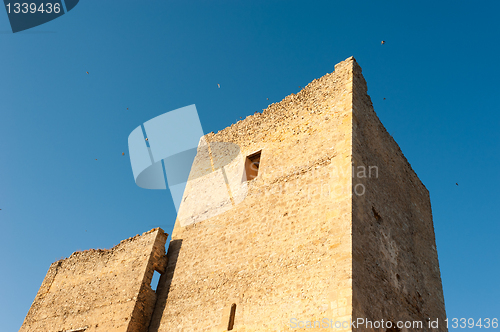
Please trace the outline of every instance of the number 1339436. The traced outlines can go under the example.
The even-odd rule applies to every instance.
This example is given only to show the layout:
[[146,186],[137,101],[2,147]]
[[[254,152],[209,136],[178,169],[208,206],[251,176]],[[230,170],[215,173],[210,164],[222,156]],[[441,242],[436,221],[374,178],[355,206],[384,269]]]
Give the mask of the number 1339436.
[[35,3],[7,3],[6,6],[7,11],[10,15],[11,12],[16,14],[21,13],[25,14],[30,13],[48,13],[46,14],[54,13],[58,14],[61,10],[60,3],[53,3],[55,4],[49,2],[45,3],[41,3],[39,6]]
[[445,319],[446,324],[447,328],[451,327],[452,328],[494,328],[494,329],[498,328],[498,318],[482,318],[477,319],[469,318],[468,319],[464,318],[453,318],[451,319]]

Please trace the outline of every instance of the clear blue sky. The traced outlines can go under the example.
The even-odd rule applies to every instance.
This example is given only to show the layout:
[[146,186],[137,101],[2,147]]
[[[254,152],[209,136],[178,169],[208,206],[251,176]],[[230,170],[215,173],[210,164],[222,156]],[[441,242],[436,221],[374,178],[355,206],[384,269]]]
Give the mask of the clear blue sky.
[[51,263],[78,250],[113,247],[123,239],[159,226],[170,233],[176,216],[169,191],[146,190],[135,186],[127,151],[127,137],[134,128],[159,114],[195,103],[205,132],[217,131],[279,100],[327,72],[332,72],[335,64],[353,55],[363,69],[375,110],[430,192],[447,313],[449,318],[500,318],[499,263],[499,203],[500,55],[499,1],[317,1],[309,3],[302,1],[110,1],[82,0],[72,11],[53,21],[22,33],[11,34],[6,12],[0,8],[0,319],[2,331],[18,331]]

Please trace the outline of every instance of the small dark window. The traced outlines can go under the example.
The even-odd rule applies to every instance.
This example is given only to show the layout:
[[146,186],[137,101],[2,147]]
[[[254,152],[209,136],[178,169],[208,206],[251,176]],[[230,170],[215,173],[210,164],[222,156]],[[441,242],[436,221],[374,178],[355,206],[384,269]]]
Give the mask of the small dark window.
[[252,180],[257,177],[259,168],[261,154],[261,150],[249,156],[247,156],[245,163],[245,168],[246,180],[248,181]]
[[380,223],[382,222],[382,218],[379,214],[372,205],[372,211],[377,222]]
[[228,326],[227,330],[233,330],[234,322],[235,318],[236,304],[233,303],[231,306],[231,308],[229,318]]

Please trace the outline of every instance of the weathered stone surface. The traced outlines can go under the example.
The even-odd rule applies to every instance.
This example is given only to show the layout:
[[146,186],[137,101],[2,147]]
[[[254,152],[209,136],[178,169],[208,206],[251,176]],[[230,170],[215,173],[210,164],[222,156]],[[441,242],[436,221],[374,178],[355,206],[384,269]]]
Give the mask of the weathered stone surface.
[[150,284],[154,271],[164,272],[166,266],[165,243],[168,235],[158,228],[128,239],[109,250],[90,250],[74,253],[69,257],[52,264],[19,332],[49,332],[74,331],[97,332],[121,331],[128,332],[143,332],[147,330],[156,300],[156,293],[151,289]]
[[217,133],[205,135],[207,142],[230,142],[239,146],[243,156],[262,150],[258,177],[248,183],[247,196],[241,203],[212,218],[184,227],[178,221],[173,232],[173,241],[180,243],[173,272],[168,277],[169,291],[159,295],[166,298],[163,314],[154,316],[153,322],[158,331],[222,331],[227,328],[228,310],[236,302],[235,331],[290,331],[290,319],[295,318],[303,320],[328,318],[349,320],[352,313],[352,196],[351,192],[352,176],[352,58],[336,66],[336,71],[312,82],[296,95],[287,96],[284,100]]
[[353,255],[353,316],[376,320],[386,320],[410,322],[417,321],[424,322],[424,328],[419,331],[431,331],[426,319],[439,320],[439,328],[432,331],[447,331],[444,321],[446,317],[432,217],[429,193],[418,177],[394,140],[384,128],[374,111],[360,67],[354,61],[353,66],[354,83],[353,90],[353,161],[356,170],[366,168],[371,165],[377,166],[378,177],[353,177],[353,187],[362,185],[366,190],[364,195],[353,195],[353,227],[352,231]]

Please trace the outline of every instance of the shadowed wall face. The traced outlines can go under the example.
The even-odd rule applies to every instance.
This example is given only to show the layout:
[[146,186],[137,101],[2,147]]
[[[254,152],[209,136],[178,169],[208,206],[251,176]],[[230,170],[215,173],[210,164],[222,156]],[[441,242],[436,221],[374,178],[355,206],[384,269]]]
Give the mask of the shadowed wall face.
[[[403,328],[397,331],[447,331],[445,321],[446,317],[433,224],[429,193],[416,174],[396,143],[383,126],[374,111],[360,67],[355,63],[353,69],[353,168],[355,172],[353,179],[353,229],[352,233],[353,253],[353,319],[361,318],[376,321],[404,322],[409,329]],[[430,329],[428,321],[439,319],[439,329]],[[367,326],[359,326],[357,331],[368,331]]]
[[55,332],[80,329],[86,332],[103,331],[143,332],[147,330],[156,299],[156,293],[150,288],[151,279],[155,270],[163,274],[166,266],[165,243],[168,235],[158,228],[126,240],[109,250],[91,250],[73,253],[70,257],[52,264],[32,305],[19,332]]

